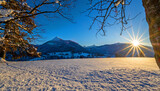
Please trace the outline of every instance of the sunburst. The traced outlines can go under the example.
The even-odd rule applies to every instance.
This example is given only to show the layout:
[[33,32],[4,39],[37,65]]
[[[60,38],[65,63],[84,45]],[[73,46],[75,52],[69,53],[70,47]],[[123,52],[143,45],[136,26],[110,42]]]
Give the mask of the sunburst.
[[139,47],[139,43],[140,44],[138,40],[133,40],[132,42],[133,46],[137,47],[138,45]]
[[144,33],[139,36],[139,32],[135,35],[134,31],[132,29],[132,35],[127,31],[128,36],[129,34],[129,38],[127,38],[123,36],[122,37],[127,40],[129,41],[129,46],[126,47],[119,51],[123,51],[129,49],[129,51],[124,55],[127,56],[130,54],[131,54],[132,51],[132,57],[134,57],[137,52],[137,55],[138,57],[143,56],[145,57],[145,53],[143,52],[142,48],[152,52],[152,50],[147,48],[148,47],[143,46],[143,41],[147,38],[142,38],[144,34]]

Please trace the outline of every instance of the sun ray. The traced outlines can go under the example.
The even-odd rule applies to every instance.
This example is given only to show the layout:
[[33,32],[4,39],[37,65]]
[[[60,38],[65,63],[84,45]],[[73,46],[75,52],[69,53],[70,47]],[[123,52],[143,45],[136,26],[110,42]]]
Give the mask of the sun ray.
[[151,52],[154,52],[152,50],[142,45],[139,46]]
[[[137,33],[136,34],[133,30],[133,28],[131,32],[131,33],[127,31],[127,33],[129,36],[129,38],[127,38],[123,36],[122,37],[131,43],[129,46],[124,48],[119,51],[120,52],[121,51],[128,50],[130,51],[126,51],[128,52],[124,55],[126,56],[130,55],[130,52],[132,57],[135,56],[136,53],[138,56],[138,57],[143,56],[145,56],[145,54],[141,48],[146,49],[152,52],[154,52],[152,50],[147,48],[148,47],[143,46],[144,43],[141,42],[148,38],[148,37],[142,39],[143,35],[144,37],[145,32],[141,34],[140,33],[139,29]],[[131,49],[128,49],[129,48]]]
[[133,41],[123,36],[122,37],[130,42]]
[[138,48],[136,46],[136,49],[138,57],[140,56]]
[[142,21],[140,21],[138,25],[138,32],[139,32],[142,25]]
[[141,42],[147,39],[149,39],[149,37],[146,37],[140,40],[139,41]]
[[134,56],[135,52],[135,46],[133,49],[132,58]]
[[127,33],[131,39],[132,40],[134,40],[130,33],[127,31]]
[[139,30],[136,37],[136,40],[138,40],[139,32]]
[[135,40],[135,35],[133,30],[132,28],[133,40]]
[[144,33],[140,35],[140,37],[136,40],[139,40],[140,41],[143,36],[145,32]]
[[119,52],[124,51],[124,50],[130,48],[128,47],[132,47],[132,45],[131,45],[127,47],[126,47],[119,51]]
[[133,47],[132,45],[132,47],[127,53],[125,56],[126,56],[132,51]]
[[144,52],[143,52],[139,46],[137,47],[143,55],[144,56],[145,56]]

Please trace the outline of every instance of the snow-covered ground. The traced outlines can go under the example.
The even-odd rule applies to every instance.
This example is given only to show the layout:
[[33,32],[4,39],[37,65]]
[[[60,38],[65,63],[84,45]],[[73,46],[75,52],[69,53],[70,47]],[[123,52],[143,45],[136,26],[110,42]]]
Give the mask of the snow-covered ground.
[[152,90],[159,91],[160,89],[160,71],[154,59],[155,58],[96,58],[94,59],[75,59],[53,60],[37,61],[15,62],[10,62],[9,64],[1,63],[0,64],[0,91],[5,90],[10,91],[38,91],[71,90],[95,90],[100,91],[100,90],[104,91],[119,90],[127,91],[138,90]]

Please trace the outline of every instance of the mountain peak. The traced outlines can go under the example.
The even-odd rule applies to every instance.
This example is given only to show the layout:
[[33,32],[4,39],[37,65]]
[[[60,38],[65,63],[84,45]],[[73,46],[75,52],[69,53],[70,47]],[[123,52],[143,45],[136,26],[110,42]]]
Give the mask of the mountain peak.
[[56,37],[51,40],[53,41],[58,41],[63,40],[61,38],[57,37]]

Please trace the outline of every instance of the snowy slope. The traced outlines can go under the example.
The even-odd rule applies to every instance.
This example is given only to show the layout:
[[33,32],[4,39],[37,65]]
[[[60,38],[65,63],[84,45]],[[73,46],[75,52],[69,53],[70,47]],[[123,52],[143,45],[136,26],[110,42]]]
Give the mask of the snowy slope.
[[38,51],[44,53],[60,52],[65,52],[69,51],[74,52],[87,52],[87,50],[77,43],[73,41],[69,40],[64,40],[60,38],[56,37],[55,38],[51,40],[46,42],[46,43],[43,44],[38,46]]
[[100,59],[96,58],[98,59],[82,59],[54,60],[37,61],[27,62],[11,62],[7,65],[3,63],[0,63],[0,91],[5,90],[9,91],[10,90],[14,91],[12,90],[39,91],[46,91],[73,90],[83,90],[87,91],[89,90],[106,91],[121,90],[125,91],[132,90],[144,90],[142,91],[150,90],[159,91],[160,89],[160,71],[157,66],[155,60],[152,58],[108,58]]
[[[131,45],[127,43],[121,43],[109,44],[98,46],[93,45],[93,46],[84,47],[77,43],[71,40],[64,40],[58,37],[53,38],[52,40],[48,41],[45,43],[41,45],[35,47],[38,47],[38,51],[47,54],[45,53],[61,52],[68,52],[68,51],[77,53],[80,52],[95,54],[100,56],[111,57],[115,56],[116,55],[120,56],[125,57],[125,53],[126,55],[130,48],[130,47],[125,50],[121,51],[119,51],[129,46]],[[141,48],[143,52],[144,52],[146,57],[154,57],[154,55],[153,48],[148,46],[146,46],[144,47],[148,48],[146,49],[145,48]],[[139,55],[135,53],[135,56]],[[131,53],[133,53],[132,50]],[[128,56],[130,56],[129,54]],[[150,49],[148,50],[147,49],[148,49]]]

